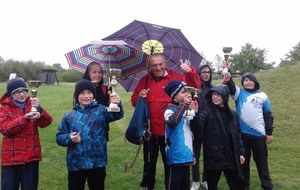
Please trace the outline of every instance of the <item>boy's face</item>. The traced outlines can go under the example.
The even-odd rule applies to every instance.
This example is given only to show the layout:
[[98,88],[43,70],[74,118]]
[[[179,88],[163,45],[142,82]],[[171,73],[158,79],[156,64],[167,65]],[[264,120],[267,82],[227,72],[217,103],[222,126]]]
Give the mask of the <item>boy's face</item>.
[[84,105],[89,104],[91,104],[93,101],[93,94],[90,90],[86,89],[86,90],[81,91],[78,96],[78,101],[81,106],[84,107]]
[[177,94],[174,98],[173,100],[176,102],[184,102],[185,100],[185,95],[184,88],[182,88]]
[[95,81],[100,82],[102,78],[102,69],[100,65],[94,64],[93,66],[92,64],[89,70],[89,76],[91,80],[91,81]]
[[243,82],[243,86],[245,89],[249,89],[250,90],[255,88],[255,82],[246,77]]
[[28,96],[28,90],[26,89],[17,89],[13,91],[12,96],[13,100],[14,100],[21,103],[26,101],[26,99]]
[[217,106],[224,107],[224,103],[222,97],[222,96],[215,92],[213,92],[212,95],[212,100],[213,104]]
[[201,81],[205,82],[209,81],[211,73],[210,74],[210,70],[206,65],[205,68],[204,66],[200,72],[200,77]]

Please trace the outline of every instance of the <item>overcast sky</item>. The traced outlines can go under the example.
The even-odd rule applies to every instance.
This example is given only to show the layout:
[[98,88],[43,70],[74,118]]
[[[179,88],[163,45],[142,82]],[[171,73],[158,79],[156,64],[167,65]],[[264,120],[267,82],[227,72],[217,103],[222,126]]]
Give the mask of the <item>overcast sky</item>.
[[42,61],[49,65],[60,63],[64,68],[68,68],[68,64],[64,54],[95,40],[100,40],[125,26],[134,20],[138,20],[159,25],[180,29],[195,48],[198,51],[203,53],[209,61],[214,61],[216,53],[223,56],[222,47],[227,46],[233,47],[232,53],[238,53],[247,42],[251,43],[255,48],[267,49],[267,61],[279,63],[281,58],[300,42],[299,11],[300,3],[296,0],[254,0],[250,1],[240,0],[185,0],[153,0],[147,1],[135,0],[35,0],[1,0],[0,5],[0,55],[4,60],[11,59],[22,61],[32,60],[37,61]]

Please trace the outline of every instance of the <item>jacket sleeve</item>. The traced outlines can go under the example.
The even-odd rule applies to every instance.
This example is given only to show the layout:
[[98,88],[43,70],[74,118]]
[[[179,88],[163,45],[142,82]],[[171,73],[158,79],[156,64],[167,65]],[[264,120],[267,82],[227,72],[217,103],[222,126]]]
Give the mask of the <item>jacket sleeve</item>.
[[41,115],[39,119],[37,119],[38,126],[41,128],[47,127],[47,126],[51,125],[51,124],[53,120],[53,119],[50,115],[45,109],[41,108]]
[[274,128],[273,121],[274,123],[274,119],[272,113],[273,112],[263,112],[263,114],[265,125],[266,134],[270,136],[271,136]]
[[186,85],[194,87],[198,89],[202,88],[201,87],[201,84],[199,75],[196,73],[196,69],[192,66],[191,67],[192,70],[191,73],[187,73],[184,75],[184,79],[183,80],[188,84]]
[[230,95],[234,96],[232,95],[235,95],[236,91],[236,86],[233,80],[232,81],[232,76],[229,81],[227,83],[228,89],[229,87]]
[[165,111],[164,115],[165,121],[165,125],[166,123],[169,127],[173,128],[176,127],[181,120],[185,111],[187,110],[187,106],[183,104],[180,104],[178,107],[178,109],[173,109],[175,110],[167,108]]
[[237,134],[238,139],[237,139],[239,151],[240,155],[244,155],[245,151],[244,150],[243,141],[242,143],[241,133],[240,124],[237,113],[235,111],[231,112],[233,113],[235,122],[237,125],[237,132],[238,136]]
[[70,136],[71,133],[68,122],[67,121],[67,114],[65,114],[62,119],[58,127],[58,130],[56,134],[56,141],[59,146],[69,147],[70,146],[71,146],[76,144],[72,142]]

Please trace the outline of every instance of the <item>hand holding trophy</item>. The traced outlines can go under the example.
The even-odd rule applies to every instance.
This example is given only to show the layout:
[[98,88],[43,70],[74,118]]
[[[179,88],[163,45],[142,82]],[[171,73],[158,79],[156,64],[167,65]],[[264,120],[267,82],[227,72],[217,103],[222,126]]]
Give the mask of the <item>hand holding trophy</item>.
[[232,47],[223,47],[224,59],[224,61],[222,67],[222,75],[225,75],[228,71],[229,66],[229,62],[228,59],[229,61],[229,56],[232,50]]
[[[189,93],[192,94],[192,100],[194,101],[198,101],[198,94],[200,90],[200,89],[195,88],[190,86],[185,86],[184,89],[184,91]],[[195,115],[195,111],[189,107],[189,108],[186,113],[186,117],[188,120],[192,120]]]
[[[31,89],[31,98],[36,98],[37,94],[38,88],[41,84],[41,81],[39,80],[30,80],[26,82],[28,83],[28,85]],[[38,112],[37,110],[37,106],[32,106],[31,111],[29,112],[33,113],[37,113]]]
[[[116,93],[115,90],[118,83],[116,79],[117,79],[117,77],[121,76],[121,74],[122,70],[120,69],[109,69],[108,72],[107,72],[110,79],[109,82],[112,87],[112,94],[109,96],[112,98],[116,97],[116,95],[115,97]],[[110,103],[108,111],[111,112],[120,112],[120,109],[117,104],[111,101],[111,103]],[[117,96],[117,98],[118,97],[120,96]]]

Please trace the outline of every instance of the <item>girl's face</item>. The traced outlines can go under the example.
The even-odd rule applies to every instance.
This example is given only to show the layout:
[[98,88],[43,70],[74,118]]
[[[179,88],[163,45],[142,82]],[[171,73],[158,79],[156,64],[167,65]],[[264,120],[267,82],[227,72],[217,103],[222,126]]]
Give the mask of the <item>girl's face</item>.
[[215,92],[213,92],[212,95],[212,100],[213,104],[217,106],[224,107],[224,103],[222,97],[222,96]]
[[93,81],[99,82],[101,81],[103,76],[102,71],[102,67],[98,64],[94,64],[90,66],[89,71],[89,76],[92,82]]
[[84,108],[86,104],[91,104],[93,102],[94,96],[93,98],[93,94],[90,90],[86,89],[86,90],[81,91],[78,96],[78,101],[80,105]]
[[26,101],[26,99],[28,96],[28,90],[26,89],[17,89],[13,91],[12,96],[13,100],[14,100],[21,103]]
[[185,98],[185,92],[183,87],[177,94],[174,98],[174,101],[177,102],[183,102],[184,104]]
[[250,90],[255,88],[255,82],[246,77],[243,82],[243,86],[245,89],[249,89]]

